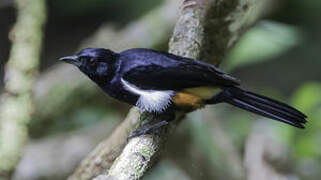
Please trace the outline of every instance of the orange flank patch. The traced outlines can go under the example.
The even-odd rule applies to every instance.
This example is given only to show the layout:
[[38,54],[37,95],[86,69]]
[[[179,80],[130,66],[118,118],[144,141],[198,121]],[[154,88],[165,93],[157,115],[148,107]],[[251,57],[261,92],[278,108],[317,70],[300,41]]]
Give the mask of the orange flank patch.
[[176,94],[173,98],[173,100],[176,106],[183,108],[193,109],[197,109],[203,107],[204,105],[204,101],[211,98],[212,97],[220,91],[220,88],[210,87],[198,87],[196,88],[188,88]]
[[184,108],[188,108],[197,109],[202,107],[203,105],[203,100],[199,97],[192,94],[181,92],[179,93],[177,93],[173,98],[173,102],[174,102],[176,106]]

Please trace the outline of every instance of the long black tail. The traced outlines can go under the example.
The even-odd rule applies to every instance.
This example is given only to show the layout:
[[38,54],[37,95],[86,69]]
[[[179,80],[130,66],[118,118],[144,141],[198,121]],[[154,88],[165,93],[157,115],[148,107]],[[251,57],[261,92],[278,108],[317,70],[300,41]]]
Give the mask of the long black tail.
[[250,92],[246,91],[236,87],[225,87],[221,93],[212,99],[209,103],[213,103],[224,102],[228,103],[243,109],[266,117],[286,123],[299,128],[304,128],[304,124],[308,121],[306,121],[307,116],[301,112],[294,108],[288,105],[266,97]]

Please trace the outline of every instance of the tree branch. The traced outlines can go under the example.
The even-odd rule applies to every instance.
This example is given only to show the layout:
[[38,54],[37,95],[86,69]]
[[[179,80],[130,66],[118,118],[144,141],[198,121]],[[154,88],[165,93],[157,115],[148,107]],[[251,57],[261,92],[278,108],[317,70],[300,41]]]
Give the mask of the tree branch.
[[[249,21],[248,18],[250,13],[253,13],[254,4],[247,0],[220,1],[202,0],[184,0],[182,8],[182,13],[176,25],[170,44],[169,52],[179,55],[193,58],[202,59],[215,64],[219,64],[226,51],[234,44],[242,32],[253,20]],[[159,155],[166,140],[184,116],[185,112],[177,112],[176,120],[169,125],[163,128],[160,135],[145,135],[131,139],[126,146],[123,151],[113,164],[109,170],[106,179],[112,178],[117,179],[141,179],[148,169],[152,167]],[[160,120],[161,117],[152,117],[153,121]],[[147,117],[141,117],[141,123]],[[151,114],[146,115],[151,117]]]
[[[209,0],[184,0],[182,8],[182,13],[176,24],[174,32],[170,42],[169,52],[183,56],[205,60],[214,64],[219,64],[226,51],[234,44],[243,31],[253,20],[248,19],[254,19],[251,15],[257,7],[256,1],[248,0],[215,1]],[[160,135],[145,135],[130,139],[130,140],[118,158],[113,163],[109,170],[107,166],[96,179],[141,179],[150,167],[151,168],[156,161],[167,139],[174,130],[177,124],[181,121],[186,112],[176,112],[176,119],[167,126],[162,128]],[[153,122],[162,120],[160,116],[155,116],[144,112],[143,115],[135,117],[141,121],[152,118]]]
[[0,114],[0,160],[0,178],[9,178],[11,173],[14,169],[20,158],[21,150],[27,139],[27,126],[31,118],[31,114],[33,110],[31,99],[31,90],[34,83],[37,72],[42,44],[43,30],[43,26],[46,20],[46,11],[45,0],[16,0],[17,11],[18,11],[17,21],[10,35],[13,42],[9,60],[6,65],[5,78],[5,92],[1,95]]
[[76,170],[68,179],[69,180],[90,179],[100,174],[107,168],[107,169],[111,166],[113,162],[118,156],[126,144],[126,140],[131,131],[133,130],[138,121],[139,112],[137,108],[132,108],[128,115],[122,123],[114,131],[110,137],[100,143],[95,149],[95,150],[90,153],[89,156],[84,159]]
[[[82,43],[81,47],[86,47],[90,46],[95,47],[107,47],[118,51],[135,47],[142,47],[151,48],[161,43],[166,39],[168,39],[168,32],[173,26],[178,17],[177,9],[180,3],[176,0],[166,0],[163,5],[155,9],[137,21],[128,25],[124,30],[117,32],[110,27],[110,25],[106,25],[100,28],[95,34],[95,35],[89,38]],[[117,158],[123,149],[127,142],[126,138],[136,125],[139,119],[138,109],[133,108],[122,124],[115,130],[111,136],[97,146],[95,150],[87,157],[82,162],[72,175],[67,179],[90,179],[102,173],[111,166],[113,161]],[[79,84],[85,84],[83,81]],[[44,81],[45,84],[48,81]]]
[[119,123],[121,117],[110,117],[110,115],[106,115],[103,121],[93,125],[67,132],[53,135],[39,139],[33,139],[23,148],[23,155],[16,169],[12,178],[14,180],[36,180],[65,179],[74,169],[79,163],[82,158],[90,153],[90,152],[98,143],[103,141],[106,137],[112,133]]
[[[77,72],[78,70],[71,66],[67,66],[64,64],[59,64],[45,72],[37,82],[34,89],[35,93],[35,103],[36,107],[35,112],[35,116],[39,118],[32,121],[33,128],[39,124],[48,123],[53,120],[58,120],[68,112],[72,111],[75,105],[82,105],[85,101],[82,99],[90,99],[102,96],[98,93],[97,87],[84,76]],[[117,30],[110,24],[104,24],[92,35],[82,42],[79,48],[90,47],[105,47],[117,51],[123,50],[135,47],[154,48],[160,44],[162,44],[169,39],[169,33],[172,29],[178,17],[177,7],[179,6],[179,2],[176,0],[167,0],[159,7],[153,9],[145,15],[137,20],[129,24],[121,30],[117,29]],[[73,99],[72,104],[69,99]],[[64,78],[64,82],[60,80]]]
[[272,127],[268,126],[265,120],[257,120],[254,125],[245,146],[244,165],[247,171],[247,179],[252,180],[261,179],[259,180],[278,179],[299,179],[295,173],[294,169],[291,169],[291,165],[288,154],[289,154],[287,147],[279,142],[278,143],[279,138],[275,134]]

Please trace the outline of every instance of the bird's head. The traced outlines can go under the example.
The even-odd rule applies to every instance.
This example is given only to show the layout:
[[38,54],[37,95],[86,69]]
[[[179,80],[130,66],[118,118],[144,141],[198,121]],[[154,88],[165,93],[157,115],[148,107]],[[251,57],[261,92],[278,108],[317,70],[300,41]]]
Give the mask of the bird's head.
[[118,55],[114,52],[110,50],[101,48],[87,48],[80,51],[80,52],[75,55],[63,57],[58,60],[72,64],[76,66],[84,73],[92,79],[97,80],[109,77],[113,70],[113,64]]

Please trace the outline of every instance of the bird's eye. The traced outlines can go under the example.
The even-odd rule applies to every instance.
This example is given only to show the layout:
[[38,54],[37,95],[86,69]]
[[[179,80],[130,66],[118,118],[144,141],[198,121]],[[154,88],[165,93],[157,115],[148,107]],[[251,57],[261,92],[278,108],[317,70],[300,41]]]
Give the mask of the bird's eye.
[[80,61],[84,63],[88,61],[89,59],[90,61],[90,58],[86,56],[81,56],[80,59]]
[[81,58],[80,56],[80,61],[84,63],[84,64],[88,64],[92,66],[95,66],[97,62],[98,61],[94,58],[91,58],[87,56],[82,56]]
[[90,62],[89,60],[90,65],[95,66],[97,61],[96,59],[90,59]]

